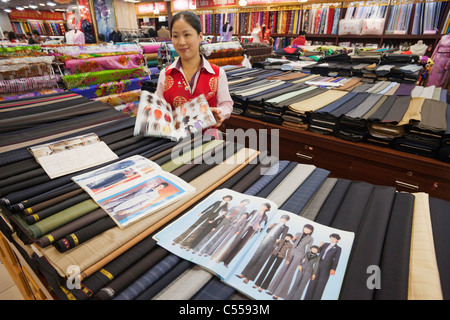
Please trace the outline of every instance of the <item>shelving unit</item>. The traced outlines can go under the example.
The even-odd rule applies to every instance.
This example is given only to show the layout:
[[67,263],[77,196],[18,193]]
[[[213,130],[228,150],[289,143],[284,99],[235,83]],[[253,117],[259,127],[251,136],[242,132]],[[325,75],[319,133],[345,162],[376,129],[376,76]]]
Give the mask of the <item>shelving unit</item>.
[[[341,42],[362,43],[376,43],[380,48],[385,42],[395,43],[412,42],[418,40],[423,40],[425,44],[431,45],[434,49],[442,36],[441,31],[443,27],[450,8],[450,1],[442,1],[446,2],[438,30],[438,34],[386,34],[386,22],[384,28],[382,35],[349,35],[327,34],[307,34],[307,40],[325,42],[329,43],[333,45],[337,45]],[[340,8],[339,20],[344,19],[347,7],[355,6],[359,3],[364,2],[368,5],[379,5],[380,1],[347,1],[349,0],[333,1],[318,0],[305,3],[285,2],[287,3],[274,3],[267,5],[258,5],[242,7],[231,7],[202,8],[202,10],[193,10],[198,14],[207,11],[213,14],[242,12],[258,12],[277,11],[300,10],[306,10],[312,8],[319,8],[332,5],[336,8]],[[409,3],[429,2],[422,0],[386,0],[384,5],[388,6],[385,17],[389,17],[392,6],[402,1]],[[281,37],[288,38],[295,38],[298,34],[284,33],[272,33],[270,37],[277,38]],[[234,33],[233,35],[239,37],[251,35],[248,33]],[[212,29],[217,31],[216,24],[218,19],[212,19],[213,26]],[[205,36],[219,36],[219,33],[206,33]]]

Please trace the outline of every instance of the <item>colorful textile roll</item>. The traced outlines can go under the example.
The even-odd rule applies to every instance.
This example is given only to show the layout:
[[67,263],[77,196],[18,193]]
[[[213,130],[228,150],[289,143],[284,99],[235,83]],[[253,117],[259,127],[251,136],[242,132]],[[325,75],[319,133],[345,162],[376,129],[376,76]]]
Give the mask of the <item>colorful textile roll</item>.
[[124,69],[137,68],[142,65],[143,59],[142,53],[135,55],[117,55],[105,57],[92,58],[88,59],[79,59],[69,60],[65,61],[65,67],[70,70],[72,74],[78,73],[91,72],[106,70]]
[[91,99],[117,94],[134,90],[141,89],[143,80],[144,81],[150,80],[148,76],[144,76],[146,77],[141,77],[128,79],[117,81],[88,86],[76,88],[72,88],[71,91]]
[[237,65],[241,64],[244,59],[244,57],[242,56],[238,56],[236,57],[221,58],[213,59],[208,59],[209,62],[214,64],[218,66],[233,65]]
[[120,105],[138,101],[141,93],[140,89],[136,90],[130,91],[129,92],[125,92],[113,95],[106,96],[94,99],[96,101],[101,101],[109,104],[112,106],[118,106]]
[[58,86],[58,84],[61,80],[61,75],[47,75],[49,76],[44,76],[25,78],[9,80],[0,81],[0,94],[13,93],[17,93],[32,92],[41,90],[47,88],[53,88]]
[[160,46],[160,44],[150,44],[146,45],[143,45],[143,52],[146,54],[153,53],[157,53]]
[[15,100],[20,99],[27,98],[44,95],[50,94],[63,92],[65,90],[60,88],[56,88],[54,89],[49,89],[43,90],[36,92],[32,92],[20,94],[18,95],[0,96],[0,101],[9,100]]
[[156,53],[144,53],[144,57],[145,57],[147,61],[153,60],[157,60],[158,58],[158,54]]
[[149,60],[151,61],[147,61],[147,65],[149,68],[158,66],[158,61],[156,60]]
[[99,84],[121,80],[146,76],[146,73],[144,67],[140,67],[138,68],[128,69],[112,70],[108,70],[70,75],[62,77],[64,83],[68,89],[79,87],[92,85]]

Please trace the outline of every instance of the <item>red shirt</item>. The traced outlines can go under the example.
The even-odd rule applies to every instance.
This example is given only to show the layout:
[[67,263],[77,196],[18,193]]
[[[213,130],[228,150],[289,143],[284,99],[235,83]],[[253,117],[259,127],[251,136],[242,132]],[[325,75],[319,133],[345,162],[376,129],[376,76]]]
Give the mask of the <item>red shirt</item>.
[[296,45],[298,46],[305,45],[306,41],[306,40],[303,36],[299,36],[299,37],[293,40],[292,45]]

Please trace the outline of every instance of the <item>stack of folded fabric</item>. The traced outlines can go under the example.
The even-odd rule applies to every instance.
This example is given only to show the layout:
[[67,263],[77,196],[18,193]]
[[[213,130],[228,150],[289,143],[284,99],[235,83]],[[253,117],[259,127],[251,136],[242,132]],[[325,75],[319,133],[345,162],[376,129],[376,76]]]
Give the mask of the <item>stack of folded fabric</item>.
[[240,65],[245,57],[243,55],[244,49],[239,42],[234,41],[232,42],[225,42],[206,44],[202,45],[201,51],[207,60],[212,63],[219,66],[232,65]]
[[394,148],[403,151],[434,158],[438,157],[444,135],[447,130],[447,112],[448,106],[447,102],[433,99],[424,99],[420,109],[420,121],[409,126],[405,130],[404,137],[397,139],[394,143]]
[[295,61],[299,60],[299,56],[301,52],[302,51],[298,48],[286,47],[285,48],[281,48],[274,51],[274,54],[275,58],[286,58],[286,59],[291,61]]
[[247,44],[242,44],[243,50],[243,54],[244,54],[248,57],[250,62],[252,65],[257,62],[261,62],[267,60],[265,59],[274,57],[273,49],[270,45],[263,43],[245,43]]
[[448,105],[446,117],[447,128],[443,136],[442,137],[441,146],[439,152],[439,158],[441,161],[448,162],[450,163],[450,108]]

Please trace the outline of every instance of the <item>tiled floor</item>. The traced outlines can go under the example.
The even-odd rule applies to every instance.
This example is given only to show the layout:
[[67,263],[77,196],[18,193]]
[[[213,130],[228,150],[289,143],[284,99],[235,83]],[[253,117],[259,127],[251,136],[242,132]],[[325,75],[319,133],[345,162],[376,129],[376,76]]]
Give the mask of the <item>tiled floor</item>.
[[6,268],[0,260],[0,300],[24,300],[24,299],[14,282]]

